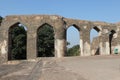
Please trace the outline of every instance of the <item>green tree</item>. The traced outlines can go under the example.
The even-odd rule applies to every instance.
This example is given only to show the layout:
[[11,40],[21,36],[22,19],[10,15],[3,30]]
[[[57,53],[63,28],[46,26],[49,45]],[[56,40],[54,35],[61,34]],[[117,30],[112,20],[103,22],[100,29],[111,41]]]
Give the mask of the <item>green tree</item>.
[[53,57],[54,55],[54,32],[53,28],[49,25],[48,24],[44,24],[41,28],[38,29],[37,36],[38,34],[37,39],[37,46],[38,50],[37,48],[38,52],[38,55],[36,56],[41,57]]
[[79,56],[80,52],[79,47],[79,45],[77,45],[73,46],[73,47],[68,49],[66,55],[67,56]]
[[12,60],[21,59],[26,59],[26,39],[27,35],[26,37],[26,32],[23,26],[18,26],[20,25],[16,26],[13,28],[11,28],[11,37],[12,41],[10,42],[12,43],[11,46],[12,44],[11,51],[11,58]]

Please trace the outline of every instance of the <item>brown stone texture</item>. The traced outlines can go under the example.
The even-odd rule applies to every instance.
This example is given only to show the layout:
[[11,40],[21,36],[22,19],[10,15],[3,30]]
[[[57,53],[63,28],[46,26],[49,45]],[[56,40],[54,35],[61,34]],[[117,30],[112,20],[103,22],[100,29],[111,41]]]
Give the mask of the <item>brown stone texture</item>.
[[[99,54],[106,55],[108,55],[114,53],[114,49],[117,48],[119,53],[120,51],[120,43],[119,39],[120,29],[120,24],[116,23],[116,24],[109,23],[96,21],[96,22],[84,20],[80,20],[65,18],[61,16],[55,15],[9,15],[11,16],[6,16],[2,21],[0,27],[0,62],[3,62],[8,61],[8,53],[9,51],[8,46],[10,45],[8,39],[9,41],[9,28],[14,25],[20,23],[26,26],[27,28],[27,59],[35,59],[36,57],[37,48],[36,47],[37,29],[42,26],[42,25],[47,23],[48,24],[52,26],[54,30],[55,34],[55,57],[63,57],[67,49],[66,48],[66,33],[67,29],[71,26],[73,26],[78,29],[78,30],[80,33],[80,47],[81,51],[80,56],[89,56],[95,53],[92,53],[92,50],[96,51],[96,47],[93,46],[99,46]],[[98,31],[99,34],[98,39],[97,37],[95,41],[93,38],[94,43],[93,41],[91,45],[90,43],[90,30],[94,28],[97,32]],[[112,31],[116,32],[111,36],[113,36],[110,41],[110,37],[111,31]],[[96,41],[97,39],[98,41]],[[110,50],[111,48],[111,52]]]

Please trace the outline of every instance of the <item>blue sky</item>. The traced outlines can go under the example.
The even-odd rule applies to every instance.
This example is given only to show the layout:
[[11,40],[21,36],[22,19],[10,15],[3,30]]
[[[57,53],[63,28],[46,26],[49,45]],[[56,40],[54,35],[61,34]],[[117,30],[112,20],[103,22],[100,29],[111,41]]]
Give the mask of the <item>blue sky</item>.
[[[115,22],[120,22],[120,0],[0,0],[0,15],[2,16],[11,15],[15,15],[32,14],[49,14],[54,15],[54,14],[63,16],[69,18],[80,19],[84,20],[97,21],[102,21],[114,23]],[[96,34],[93,30],[93,37]],[[76,35],[76,34],[77,33],[73,34]]]

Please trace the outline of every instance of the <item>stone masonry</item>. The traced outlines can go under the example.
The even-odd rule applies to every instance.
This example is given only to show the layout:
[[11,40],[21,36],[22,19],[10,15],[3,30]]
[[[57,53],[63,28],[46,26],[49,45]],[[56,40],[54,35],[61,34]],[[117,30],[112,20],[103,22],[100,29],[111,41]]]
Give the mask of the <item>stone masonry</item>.
[[[88,56],[95,55],[97,50],[99,55],[108,55],[113,54],[115,49],[118,49],[118,53],[120,53],[120,32],[120,24],[118,23],[115,24],[103,22],[95,22],[83,20],[79,20],[73,19],[65,18],[61,16],[55,15],[12,15],[10,16],[6,16],[2,21],[0,24],[0,62],[4,62],[8,61],[9,49],[8,50],[9,44],[10,46],[8,39],[9,41],[9,31],[10,27],[20,23],[26,26],[27,28],[27,59],[35,59],[36,57],[37,50],[36,45],[37,33],[37,29],[43,25],[44,24],[48,24],[52,26],[54,30],[55,34],[54,39],[55,37],[55,57],[61,58],[62,57],[63,57],[67,49],[66,48],[66,33],[67,29],[71,26],[74,26],[80,33],[80,56]],[[99,33],[99,36],[93,39],[92,45],[90,42],[90,32],[93,28],[94,29]],[[99,52],[98,50],[99,47]]]

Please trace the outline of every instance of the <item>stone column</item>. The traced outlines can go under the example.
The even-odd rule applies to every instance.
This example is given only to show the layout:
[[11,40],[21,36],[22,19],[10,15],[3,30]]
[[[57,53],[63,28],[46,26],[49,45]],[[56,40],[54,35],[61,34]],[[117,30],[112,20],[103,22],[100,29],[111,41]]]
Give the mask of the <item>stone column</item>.
[[90,46],[90,35],[89,30],[85,29],[81,31],[80,36],[81,40],[80,38],[80,44],[81,52],[80,56],[90,56],[91,55]]
[[104,34],[100,36],[100,55],[110,55],[110,51],[109,40],[109,34]]
[[64,23],[60,22],[60,23],[56,25],[55,30],[55,57],[61,58],[62,56],[63,58],[66,52],[66,31],[64,27],[65,26]]
[[27,32],[27,59],[35,59],[37,56],[37,52],[36,49],[37,51],[36,42],[37,37],[36,33],[37,33],[35,29],[29,29]]
[[66,40],[64,39],[55,39],[55,54],[56,52],[55,57],[56,57],[60,58],[64,56],[66,51]]
[[84,56],[83,47],[83,36],[81,31],[80,34],[80,45],[79,43],[80,47],[80,56]]
[[0,37],[1,35],[0,44],[0,63],[3,63],[8,61],[8,44],[9,46],[8,41],[8,30],[7,32],[8,29],[1,26]]

